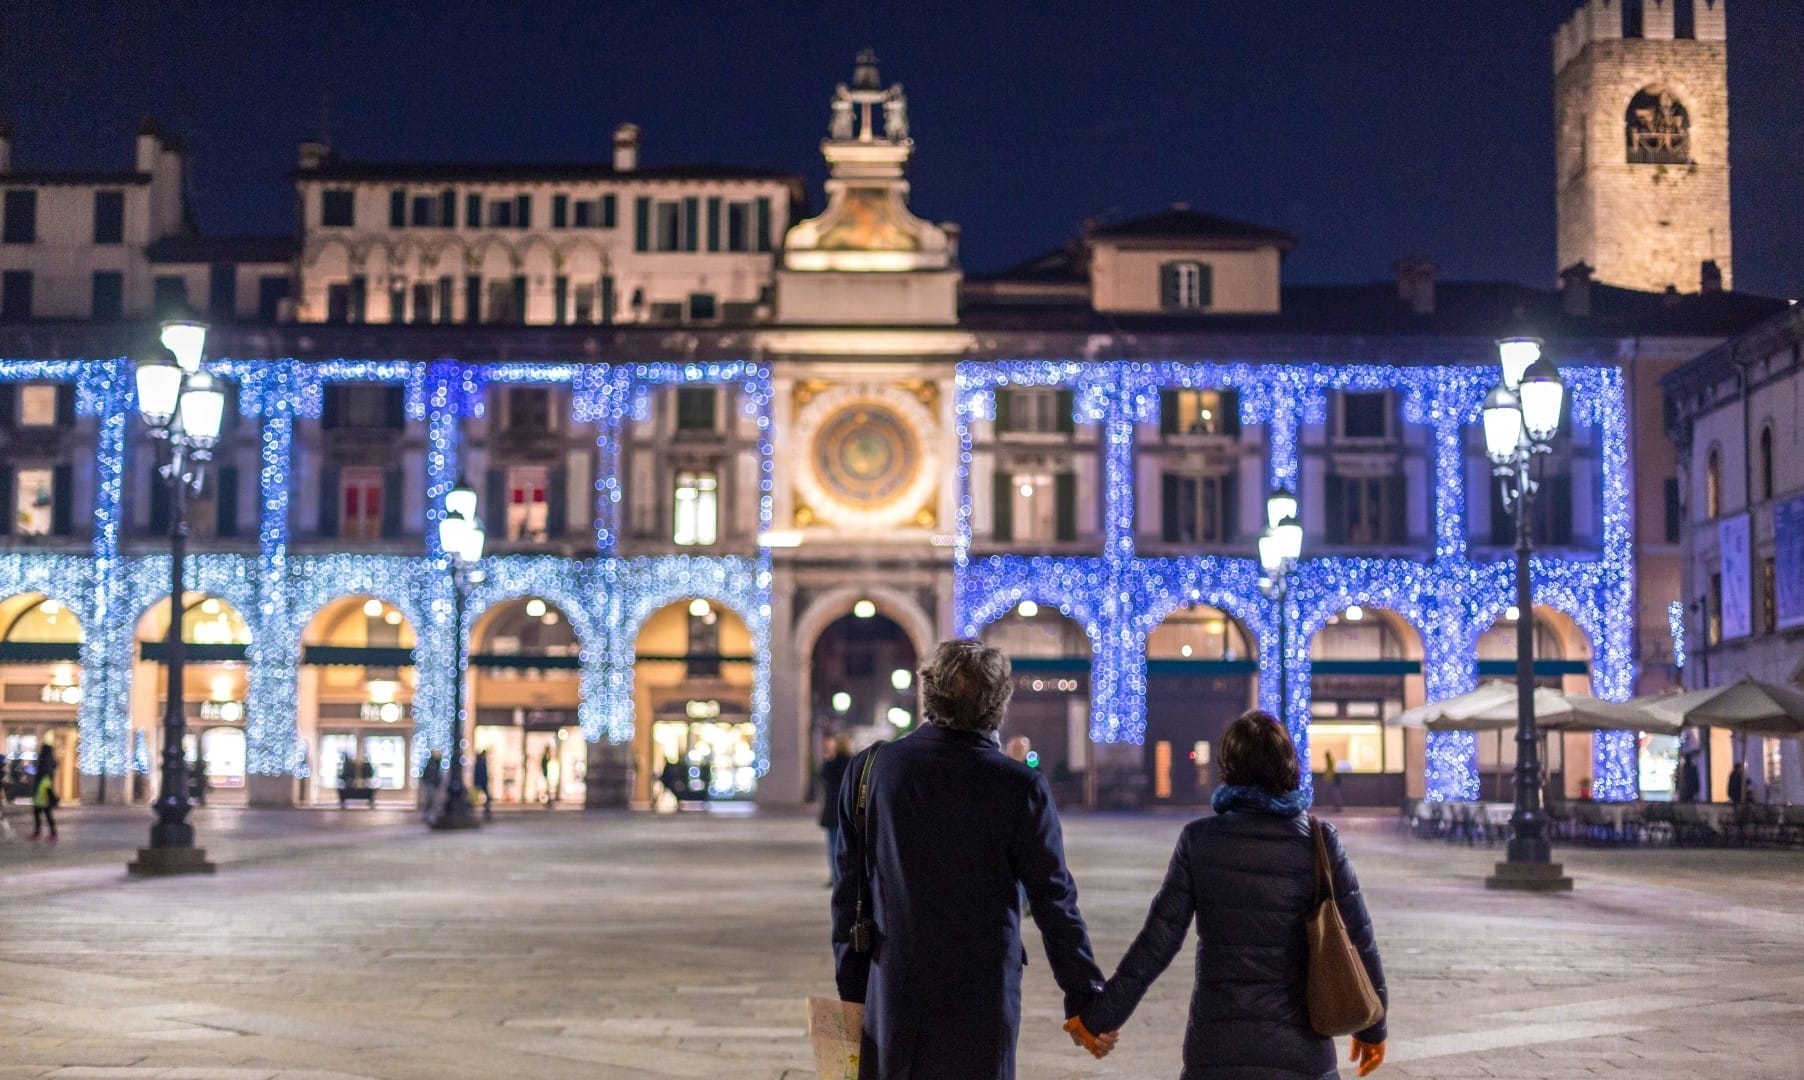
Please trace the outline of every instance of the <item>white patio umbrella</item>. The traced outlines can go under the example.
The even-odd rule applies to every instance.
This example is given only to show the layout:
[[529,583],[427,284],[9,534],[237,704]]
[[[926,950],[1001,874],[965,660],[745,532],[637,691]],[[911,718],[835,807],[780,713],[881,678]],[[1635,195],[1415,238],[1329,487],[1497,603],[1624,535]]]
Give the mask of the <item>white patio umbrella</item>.
[[1742,734],[1764,735],[1794,738],[1804,734],[1804,692],[1745,676],[1730,684],[1683,693],[1662,695],[1638,699],[1633,704],[1646,716],[1663,720],[1679,728],[1692,726],[1723,728]]
[[[1604,701],[1588,695],[1537,687],[1534,692],[1533,703],[1537,726],[1543,731],[1647,731],[1670,734],[1679,730],[1680,725],[1665,716],[1650,714],[1627,704]],[[1485,732],[1511,730],[1517,723],[1517,688],[1511,680],[1489,680],[1473,691],[1399,714],[1395,722],[1404,726],[1425,728],[1431,731],[1459,730]]]

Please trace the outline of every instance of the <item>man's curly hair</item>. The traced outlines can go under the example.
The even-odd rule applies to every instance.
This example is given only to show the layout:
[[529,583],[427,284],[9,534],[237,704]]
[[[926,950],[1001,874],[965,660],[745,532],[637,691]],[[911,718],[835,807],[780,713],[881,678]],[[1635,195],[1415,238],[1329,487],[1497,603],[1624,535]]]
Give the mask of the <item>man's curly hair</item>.
[[1004,653],[977,640],[958,639],[941,641],[920,670],[922,709],[928,722],[949,728],[983,733],[995,731],[1002,725],[1006,706],[1012,693],[1011,664]]

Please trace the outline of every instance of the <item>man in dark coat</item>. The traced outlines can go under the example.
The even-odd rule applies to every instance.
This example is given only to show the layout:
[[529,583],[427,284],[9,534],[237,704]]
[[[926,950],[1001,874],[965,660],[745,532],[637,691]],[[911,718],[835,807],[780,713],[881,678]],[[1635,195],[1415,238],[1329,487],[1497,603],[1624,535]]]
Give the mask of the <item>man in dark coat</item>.
[[830,868],[829,887],[837,883],[839,876],[837,853],[839,802],[844,778],[851,759],[851,739],[843,733],[829,736],[825,739],[825,754],[820,769],[822,800],[819,822],[826,833],[826,845]]
[[[1017,884],[1023,885],[1057,983],[1065,994],[1065,1016],[1075,1016],[1103,987],[1064,857],[1058,816],[1043,776],[1002,753],[996,736],[1011,689],[1010,667],[1003,653],[974,641],[943,642],[920,672],[925,725],[904,739],[870,748],[851,761],[839,802],[839,879],[831,898],[837,986],[843,1000],[864,1003],[862,1080],[1012,1080],[1026,950],[1022,943]],[[868,870],[870,886],[864,912],[874,923],[874,948],[867,954],[853,948],[853,928]],[[870,761],[868,818],[861,822],[856,807]]]

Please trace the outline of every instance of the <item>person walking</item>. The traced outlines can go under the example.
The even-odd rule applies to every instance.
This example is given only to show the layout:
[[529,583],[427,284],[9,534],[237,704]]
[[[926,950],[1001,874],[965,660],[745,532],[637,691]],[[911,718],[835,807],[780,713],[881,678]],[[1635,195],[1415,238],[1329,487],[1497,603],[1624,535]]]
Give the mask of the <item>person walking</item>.
[[28,839],[37,840],[47,825],[49,831],[48,842],[53,844],[58,842],[58,832],[53,813],[60,800],[54,787],[56,761],[54,753],[47,744],[40,752],[36,762],[32,800],[33,814],[33,831]]
[[1333,809],[1338,812],[1344,809],[1344,805],[1340,786],[1341,778],[1338,763],[1332,751],[1324,750],[1324,788]]
[[548,808],[554,800],[552,789],[552,754],[548,744],[542,751],[538,765],[543,791],[543,798]]
[[1750,795],[1744,763],[1736,760],[1727,779],[1726,789],[1730,803],[1740,805],[1749,800]]
[[838,806],[843,782],[851,757],[851,740],[847,734],[828,735],[824,741],[824,754],[820,772],[822,799],[819,823],[825,831],[830,875],[827,885],[829,889],[838,882],[839,874],[836,849],[839,835],[838,822]]
[[205,754],[197,754],[189,772],[189,795],[191,802],[200,807],[205,807],[208,788],[208,776]]
[[488,759],[488,751],[485,749],[478,752],[473,765],[472,780],[473,787],[481,796],[483,816],[485,821],[492,821],[492,797],[489,790],[490,781]]
[[418,796],[420,812],[429,814],[434,806],[443,773],[443,760],[440,752],[435,750],[430,753],[426,764],[423,768]]
[[[1198,959],[1184,1042],[1182,1079],[1330,1080],[1338,1077],[1333,1039],[1314,1033],[1306,1004],[1308,946],[1305,927],[1316,906],[1314,827],[1322,829],[1338,909],[1380,1000],[1389,1005],[1380,958],[1356,877],[1333,827],[1307,815],[1296,749],[1288,733],[1270,713],[1254,710],[1233,721],[1220,742],[1221,785],[1213,798],[1214,815],[1186,825],[1143,927],[1101,995],[1080,1013],[1081,1032],[1117,1032],[1179,951],[1193,922],[1198,930]],[[1383,1063],[1387,1031],[1385,1018],[1352,1037],[1351,1058],[1364,1078]]]
[[1684,755],[1678,778],[1678,801],[1686,803],[1697,801],[1701,793],[1701,783],[1700,772],[1696,759],[1696,751]]
[[660,782],[665,791],[670,795],[673,803],[671,812],[680,812],[684,787],[684,774],[682,768],[675,759],[667,759],[660,774]]
[[[1045,777],[1002,753],[998,735],[1012,687],[1010,663],[1001,651],[972,640],[940,642],[919,673],[924,724],[905,737],[867,749],[851,760],[839,800],[838,878],[831,905],[836,984],[842,1000],[864,1004],[860,1080],[1013,1080],[1020,1018],[1022,972],[1026,963],[1016,885],[1024,884],[1068,1018],[1091,1003],[1103,985],[1065,860],[1058,816]],[[1092,1053],[1107,1052],[1113,1041],[1101,1040]],[[859,792],[866,792],[865,814],[859,812]]]

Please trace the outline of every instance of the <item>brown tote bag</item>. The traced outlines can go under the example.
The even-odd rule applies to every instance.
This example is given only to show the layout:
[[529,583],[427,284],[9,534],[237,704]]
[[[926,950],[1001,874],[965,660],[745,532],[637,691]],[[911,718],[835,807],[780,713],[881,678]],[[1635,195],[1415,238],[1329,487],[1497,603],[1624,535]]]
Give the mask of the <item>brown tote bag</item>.
[[1316,909],[1307,922],[1308,957],[1306,997],[1311,1026],[1317,1034],[1329,1037],[1351,1035],[1369,1028],[1384,1016],[1384,1008],[1342,918],[1336,900],[1323,827],[1312,815],[1310,821],[1314,850]]

